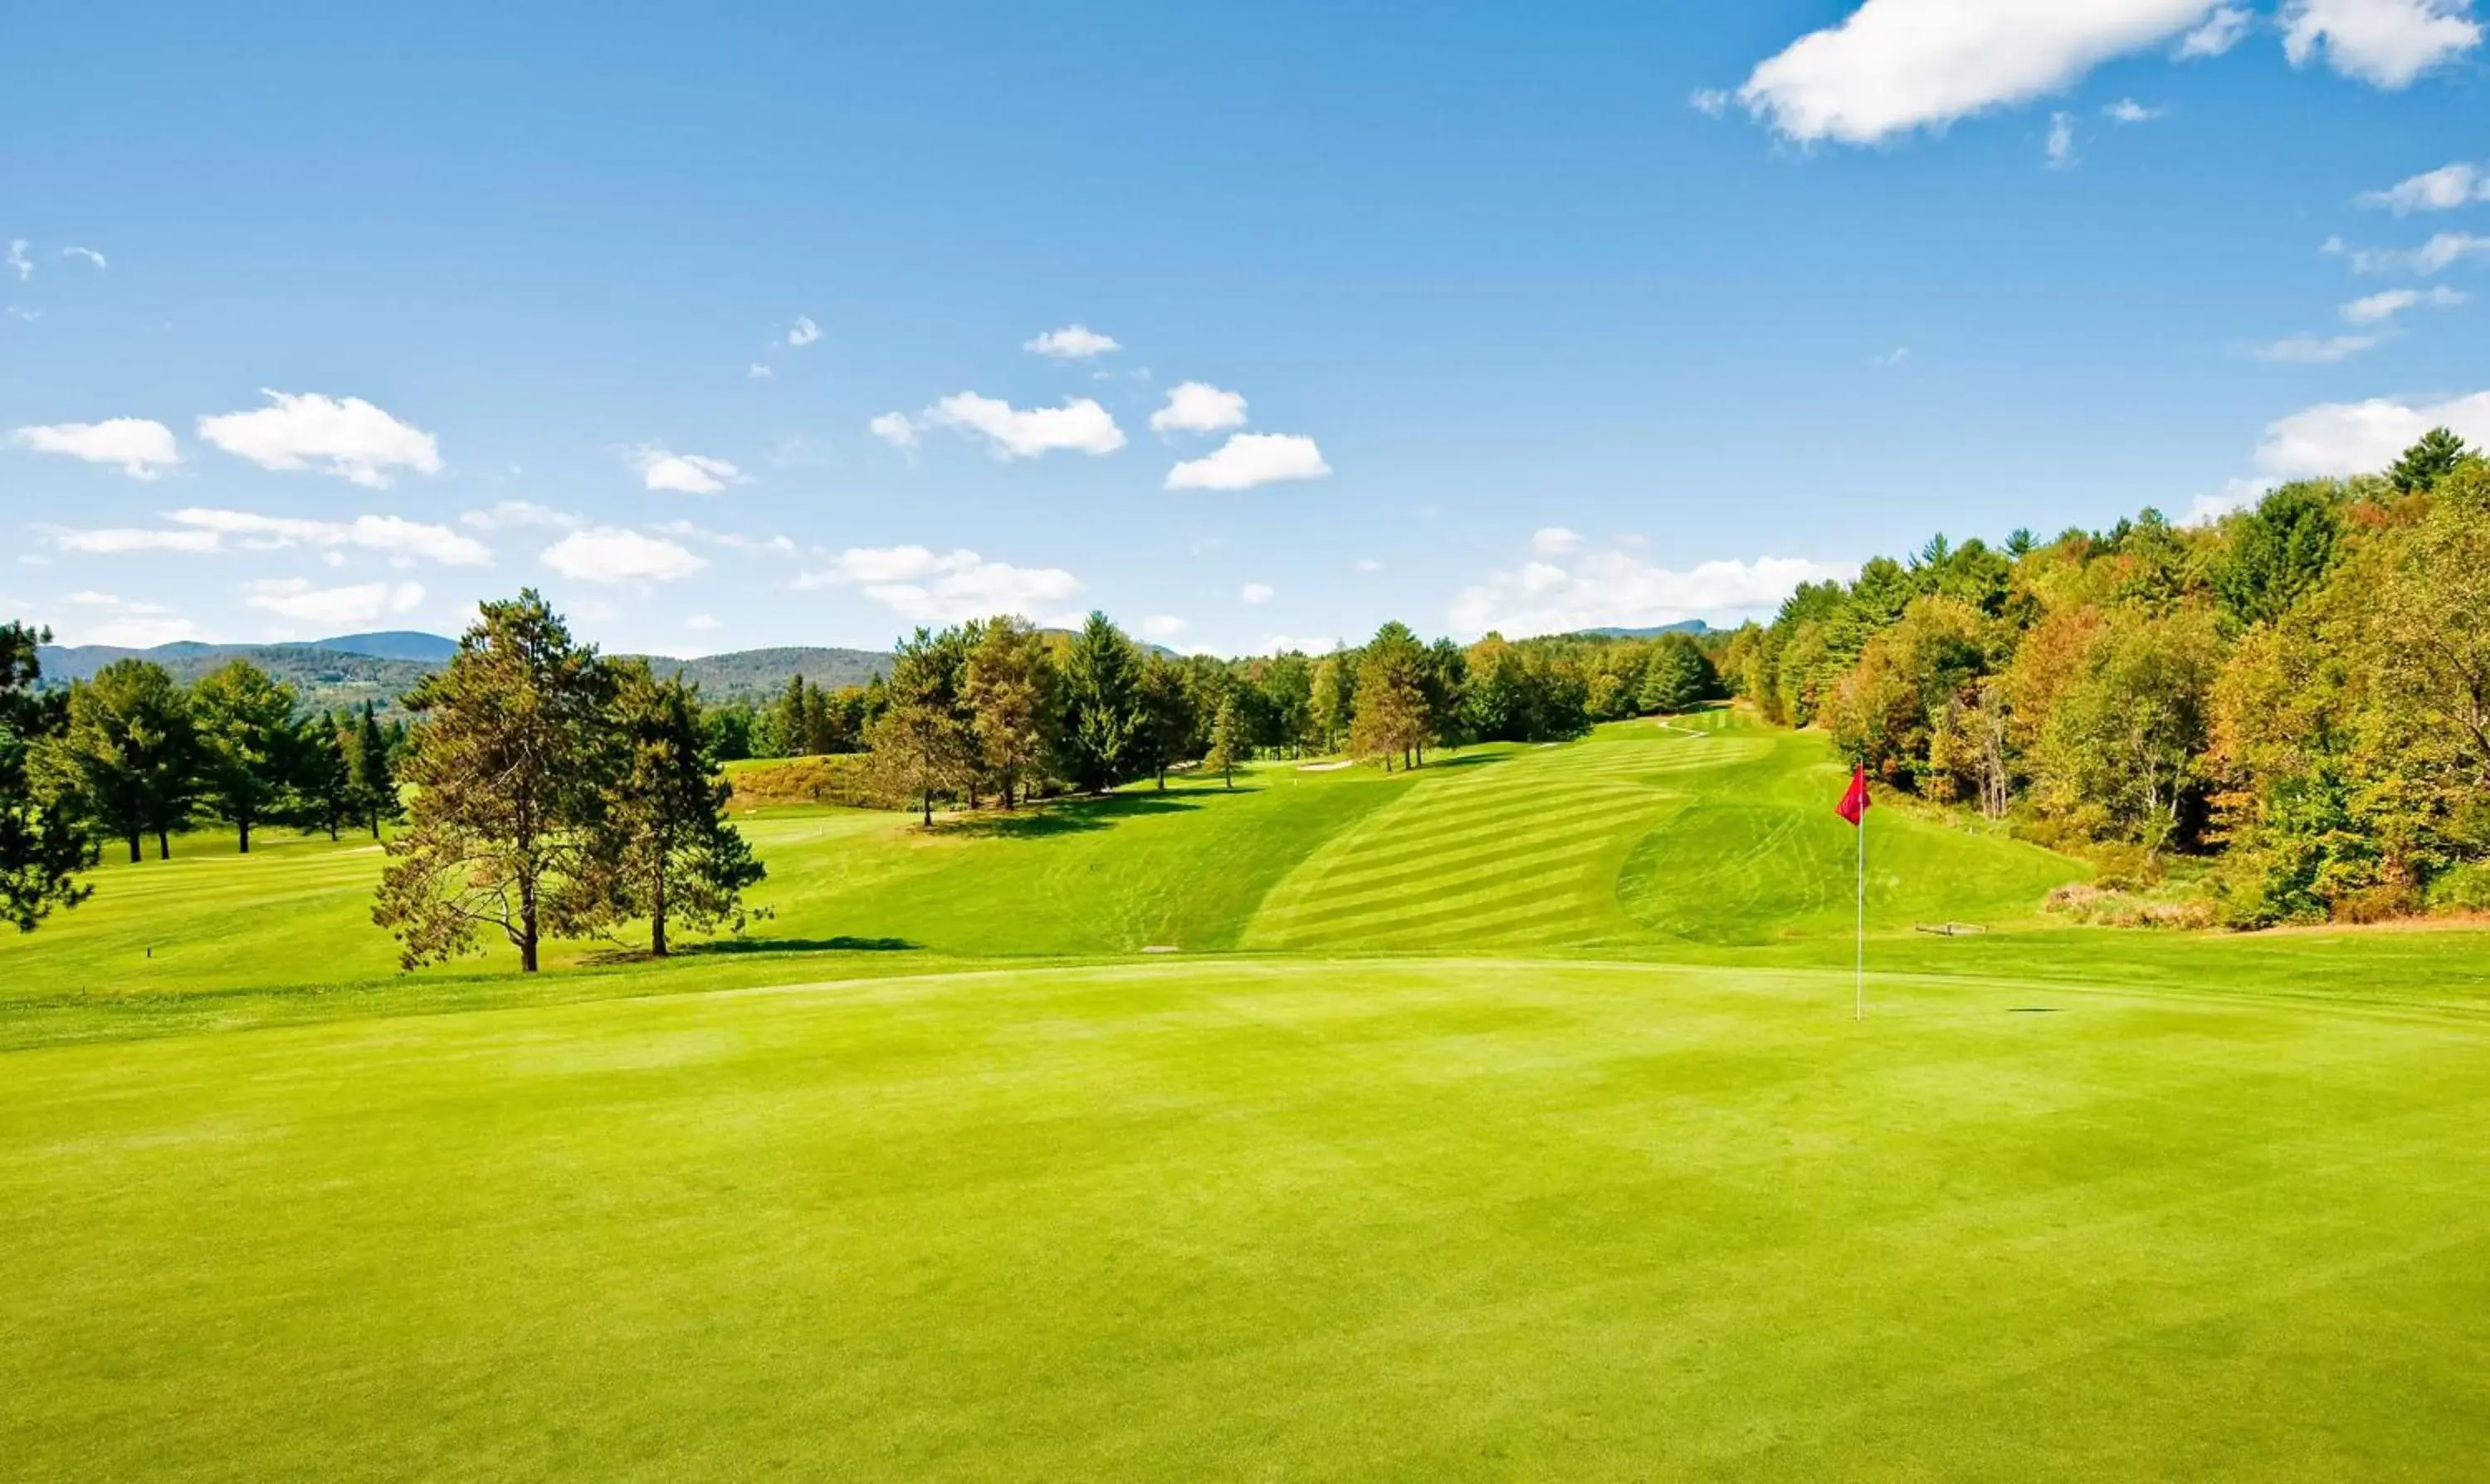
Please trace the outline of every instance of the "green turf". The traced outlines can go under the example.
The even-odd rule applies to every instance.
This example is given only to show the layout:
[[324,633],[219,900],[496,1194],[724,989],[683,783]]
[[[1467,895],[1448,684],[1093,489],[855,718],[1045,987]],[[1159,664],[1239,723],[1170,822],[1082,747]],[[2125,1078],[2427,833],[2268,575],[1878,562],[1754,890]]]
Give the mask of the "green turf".
[[[2490,1375],[2476,1358],[2490,1307],[2490,940],[2476,931],[2167,936],[2054,925],[2034,908],[2075,863],[1896,805],[1871,815],[1871,1016],[1850,1023],[1848,847],[1825,744],[1715,715],[1688,728],[1618,727],[1565,748],[1482,748],[1409,777],[1265,764],[1234,794],[1204,783],[921,834],[889,815],[801,809],[750,819],[775,916],[746,938],[660,966],[586,945],[526,981],[500,956],[400,979],[367,912],[369,843],[279,842],[244,858],[198,838],[175,861],[102,869],[97,900],[1,948],[0,1120],[0,1478],[2473,1478],[2490,1446]],[[1978,937],[1916,933],[1931,918],[1983,923]]]

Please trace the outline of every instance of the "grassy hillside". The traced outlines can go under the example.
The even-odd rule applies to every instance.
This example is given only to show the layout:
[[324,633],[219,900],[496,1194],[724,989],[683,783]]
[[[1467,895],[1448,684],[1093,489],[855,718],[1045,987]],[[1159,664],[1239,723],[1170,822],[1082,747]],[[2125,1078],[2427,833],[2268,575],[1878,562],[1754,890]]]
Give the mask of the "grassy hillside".
[[[1842,777],[1820,738],[1762,731],[1726,713],[1549,747],[1477,748],[1410,775],[1298,764],[920,831],[894,814],[800,805],[740,817],[770,871],[752,931],[655,965],[616,945],[569,945],[524,981],[506,953],[404,978],[366,914],[381,857],[370,841],[180,842],[176,860],[101,868],[95,901],[0,947],[0,1454],[12,1478],[1525,1478],[2460,1477],[2490,1441],[2490,1384],[2474,1357],[2489,1294],[2490,939],[2476,931],[2165,936],[2063,926],[2034,911],[2074,862],[1889,805],[1870,815],[1870,1017],[1851,1024],[1851,831],[1830,813]],[[1915,933],[1943,918],[1990,926],[1978,938]]]

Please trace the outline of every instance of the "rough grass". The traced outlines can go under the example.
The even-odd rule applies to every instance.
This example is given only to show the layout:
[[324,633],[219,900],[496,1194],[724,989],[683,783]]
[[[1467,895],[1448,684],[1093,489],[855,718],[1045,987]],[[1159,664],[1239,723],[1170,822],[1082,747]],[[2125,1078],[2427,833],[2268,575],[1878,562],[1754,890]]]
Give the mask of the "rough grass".
[[[1,947],[0,1111],[0,1476],[51,1478],[2208,1478],[2469,1477],[2490,1442],[2490,1379],[2476,1359],[2490,1295],[2490,938],[2479,932],[2138,933],[2068,926],[2037,911],[2077,863],[1892,806],[1870,815],[1871,1017],[1850,1024],[1850,846],[1821,739],[1767,735],[1717,714],[1686,731],[1618,727],[1565,748],[1483,748],[1410,776],[1263,767],[1233,794],[1204,783],[918,831],[892,815],[802,807],[744,821],[772,872],[755,932],[660,965],[588,944],[522,981],[506,952],[402,979],[368,917],[370,844],[182,842],[180,859],[103,869],[96,901]],[[1986,935],[1931,939],[1914,920],[1983,921]]]

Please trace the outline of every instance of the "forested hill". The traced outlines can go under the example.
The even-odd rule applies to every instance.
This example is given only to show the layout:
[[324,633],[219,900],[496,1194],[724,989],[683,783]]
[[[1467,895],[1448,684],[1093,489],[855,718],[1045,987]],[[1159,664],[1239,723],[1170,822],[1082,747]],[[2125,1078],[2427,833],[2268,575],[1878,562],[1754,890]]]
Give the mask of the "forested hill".
[[[215,644],[181,642],[143,650],[105,646],[44,646],[39,651],[43,682],[51,685],[85,679],[114,660],[138,656],[163,666],[178,682],[188,684],[237,657],[246,657],[297,690],[305,705],[318,711],[359,705],[369,699],[390,710],[399,696],[456,651],[455,641],[421,632],[351,635],[298,644]],[[860,684],[889,667],[888,655],[852,649],[804,647],[753,650],[687,659],[649,655],[659,673],[679,673],[698,684],[710,704],[774,700],[794,674],[828,690]]]

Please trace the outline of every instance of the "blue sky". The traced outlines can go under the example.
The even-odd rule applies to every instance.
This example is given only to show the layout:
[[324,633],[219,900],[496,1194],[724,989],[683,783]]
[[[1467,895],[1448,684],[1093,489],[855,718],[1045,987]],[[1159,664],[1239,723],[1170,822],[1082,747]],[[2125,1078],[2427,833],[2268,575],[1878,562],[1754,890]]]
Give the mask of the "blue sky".
[[387,17],[333,8],[56,7],[14,14],[0,74],[0,605],[83,642],[283,638],[388,626],[454,630],[478,598],[538,585],[609,648],[685,653],[793,643],[882,645],[912,624],[1012,608],[1046,621],[1097,606],[1180,649],[1355,640],[1387,617],[1453,634],[1765,613],[1792,582],[1925,540],[2215,509],[2278,478],[2367,468],[2434,420],[2490,439],[2481,294],[2490,288],[2490,53],[2469,0],[1872,0],[1737,5],[738,8],[449,7]]

